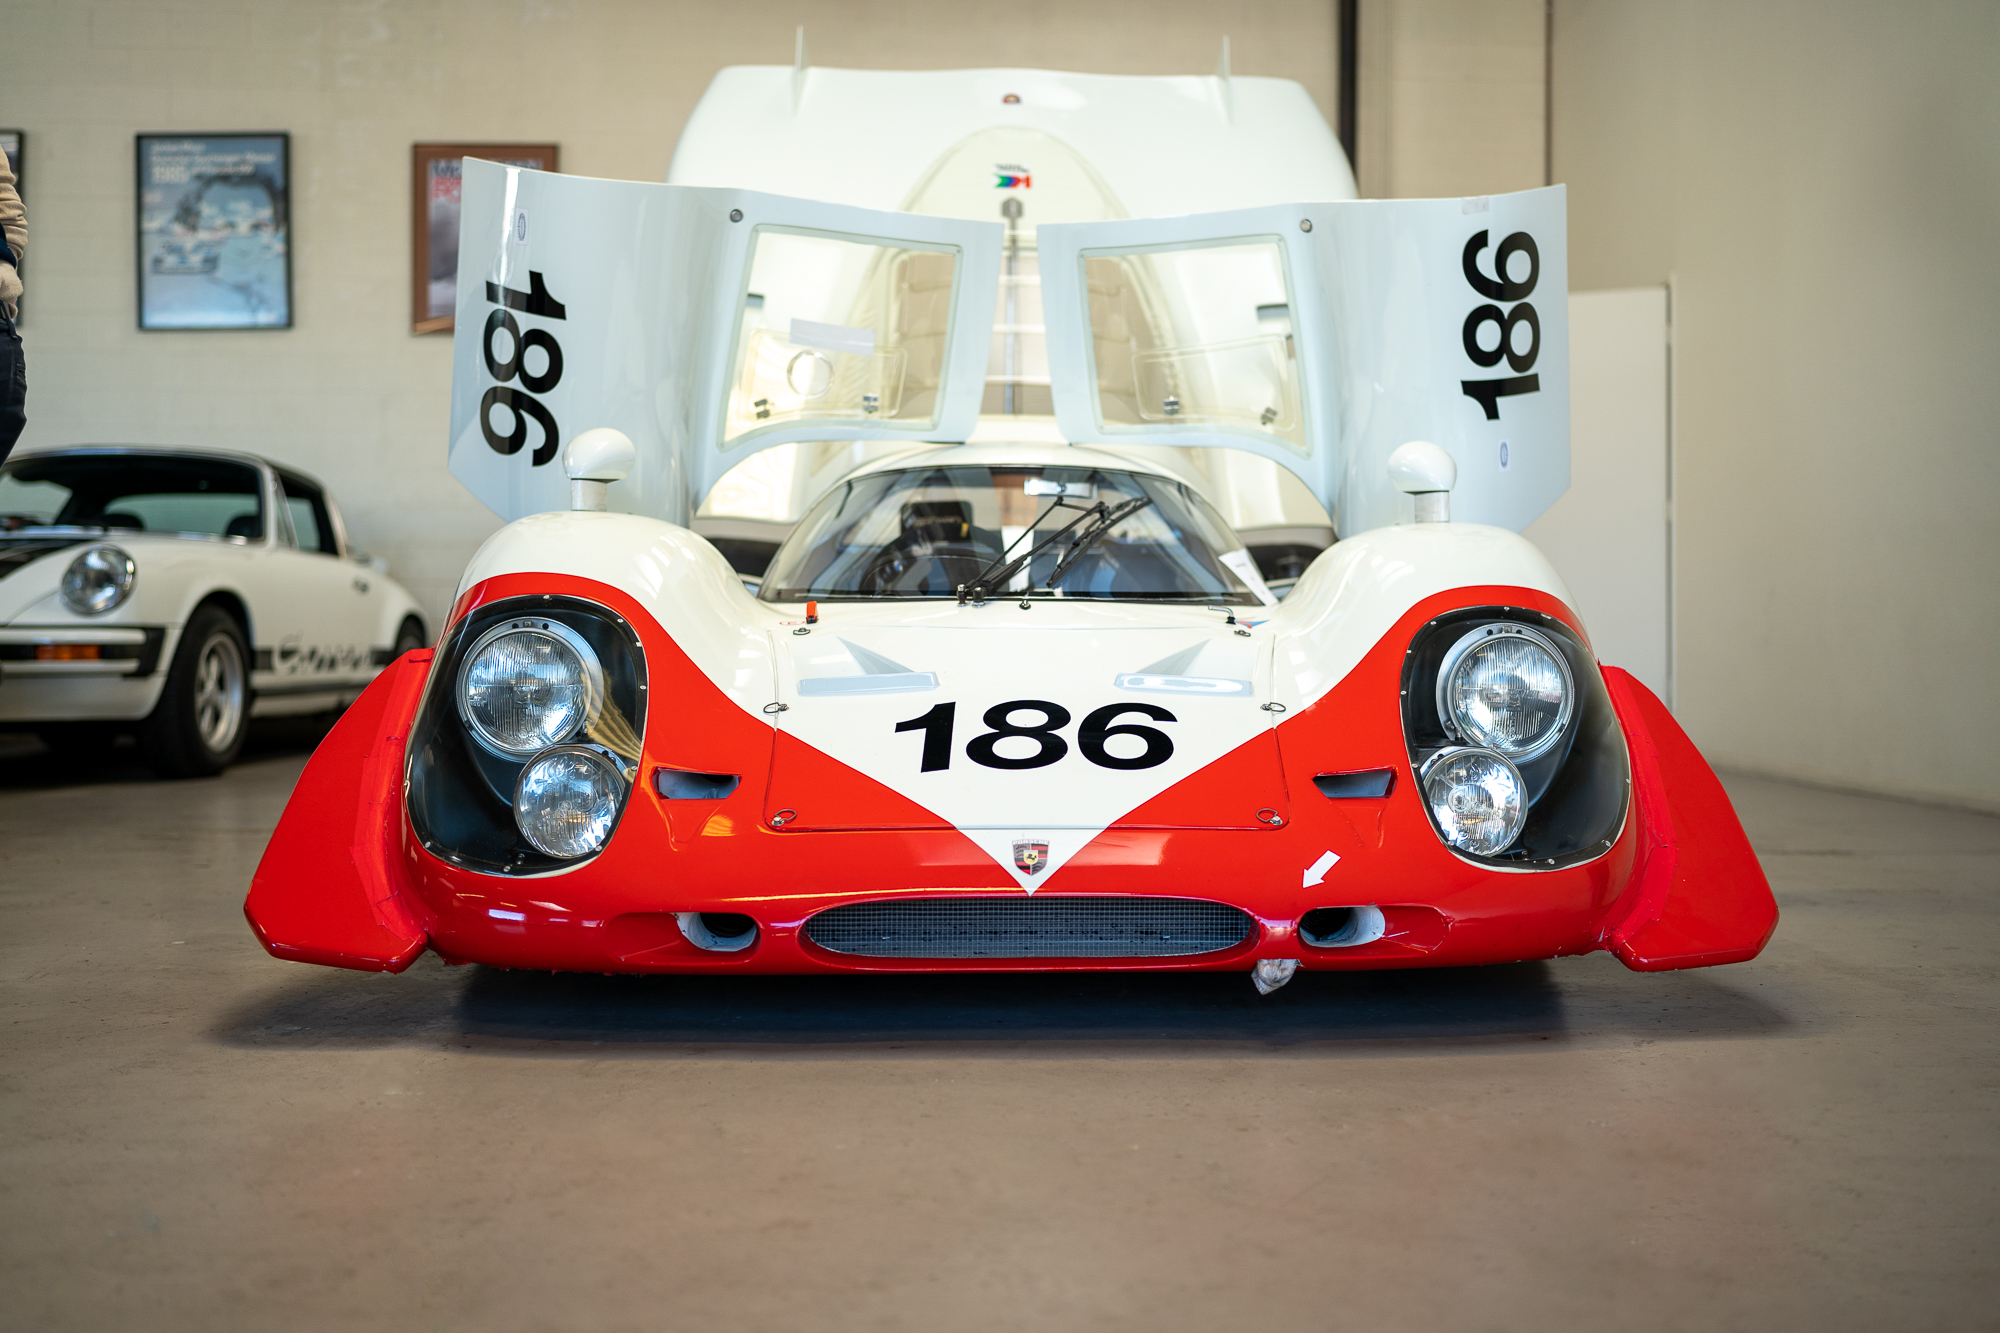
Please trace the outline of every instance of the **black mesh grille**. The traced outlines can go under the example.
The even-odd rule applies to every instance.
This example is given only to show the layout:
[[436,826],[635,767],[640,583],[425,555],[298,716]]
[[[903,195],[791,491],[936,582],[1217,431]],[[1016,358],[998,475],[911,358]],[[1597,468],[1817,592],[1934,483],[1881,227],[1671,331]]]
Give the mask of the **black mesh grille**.
[[1242,942],[1252,929],[1248,914],[1220,903],[1164,898],[1020,896],[925,898],[840,906],[817,914],[806,923],[807,938],[830,951],[852,955],[907,958],[1090,958],[1186,956],[1226,949]]

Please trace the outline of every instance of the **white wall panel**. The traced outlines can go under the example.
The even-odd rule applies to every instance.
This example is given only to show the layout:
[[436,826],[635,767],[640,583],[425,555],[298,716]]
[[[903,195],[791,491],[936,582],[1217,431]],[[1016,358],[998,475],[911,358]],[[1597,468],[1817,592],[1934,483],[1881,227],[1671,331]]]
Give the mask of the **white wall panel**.
[[1668,295],[1664,286],[1632,290],[1580,293],[1570,295],[1571,458],[1569,491],[1523,532],[1551,561],[1571,590],[1601,663],[1625,668],[1671,704]]

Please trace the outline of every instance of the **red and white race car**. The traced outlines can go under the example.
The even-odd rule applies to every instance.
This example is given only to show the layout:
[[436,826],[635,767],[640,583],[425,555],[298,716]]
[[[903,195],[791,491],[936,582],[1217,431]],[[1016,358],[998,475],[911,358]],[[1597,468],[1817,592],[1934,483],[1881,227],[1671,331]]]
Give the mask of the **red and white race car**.
[[[1485,964],[1609,949],[1634,969],[1695,967],[1755,957],[1776,925],[1773,897],[1719,782],[1662,704],[1630,675],[1598,662],[1560,577],[1519,532],[1569,484],[1563,191],[1462,200],[1356,201],[1345,158],[1302,88],[1279,80],[1111,78],[1013,70],[911,75],[746,67],[723,72],[688,125],[666,185],[589,180],[466,161],[451,468],[510,523],[474,557],[437,649],[403,655],[345,716],[310,762],[252,884],[246,913],[273,955],[357,969],[402,970],[427,947],[451,961],[595,972],[1190,969],[1249,972],[1266,992],[1303,969]],[[1310,492],[1341,534],[1279,599],[1229,519],[1256,490]],[[747,579],[689,525],[726,475],[792,495],[804,510],[758,580]]]

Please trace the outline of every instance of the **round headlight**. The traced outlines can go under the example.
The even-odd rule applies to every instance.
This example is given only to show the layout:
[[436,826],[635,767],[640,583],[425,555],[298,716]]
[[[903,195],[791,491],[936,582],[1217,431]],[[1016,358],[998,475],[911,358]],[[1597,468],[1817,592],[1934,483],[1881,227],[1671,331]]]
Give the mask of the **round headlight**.
[[1447,843],[1473,855],[1494,855],[1508,848],[1519,834],[1525,819],[1524,787],[1518,770],[1506,757],[1490,750],[1460,747],[1439,752],[1425,765],[1421,775],[1424,796]]
[[503,757],[522,758],[572,738],[590,723],[604,695],[601,669],[594,651],[575,631],[557,621],[516,618],[490,629],[468,651],[457,685],[460,712],[477,741]]
[[122,604],[130,594],[136,578],[136,564],[125,551],[113,545],[96,545],[85,550],[72,560],[61,581],[60,599],[68,609],[80,615],[104,614]]
[[552,857],[573,859],[594,853],[606,843],[617,820],[619,804],[625,788],[624,778],[612,761],[594,749],[570,745],[542,753],[524,767],[514,797],[515,819],[522,834],[535,848]]
[[1437,702],[1440,715],[1468,743],[1494,749],[1518,764],[1536,758],[1554,746],[1569,723],[1574,707],[1574,688],[1565,656],[1546,636],[1519,624],[1494,624],[1477,629],[1456,642],[1440,665]]

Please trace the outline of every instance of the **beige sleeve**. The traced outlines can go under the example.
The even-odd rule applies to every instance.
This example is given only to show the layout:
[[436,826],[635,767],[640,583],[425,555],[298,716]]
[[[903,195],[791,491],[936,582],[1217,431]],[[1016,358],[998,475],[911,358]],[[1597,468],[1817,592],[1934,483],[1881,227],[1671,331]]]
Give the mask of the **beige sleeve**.
[[27,244],[27,231],[25,211],[15,187],[15,178],[4,156],[0,154],[0,229],[18,262],[24,262]]

